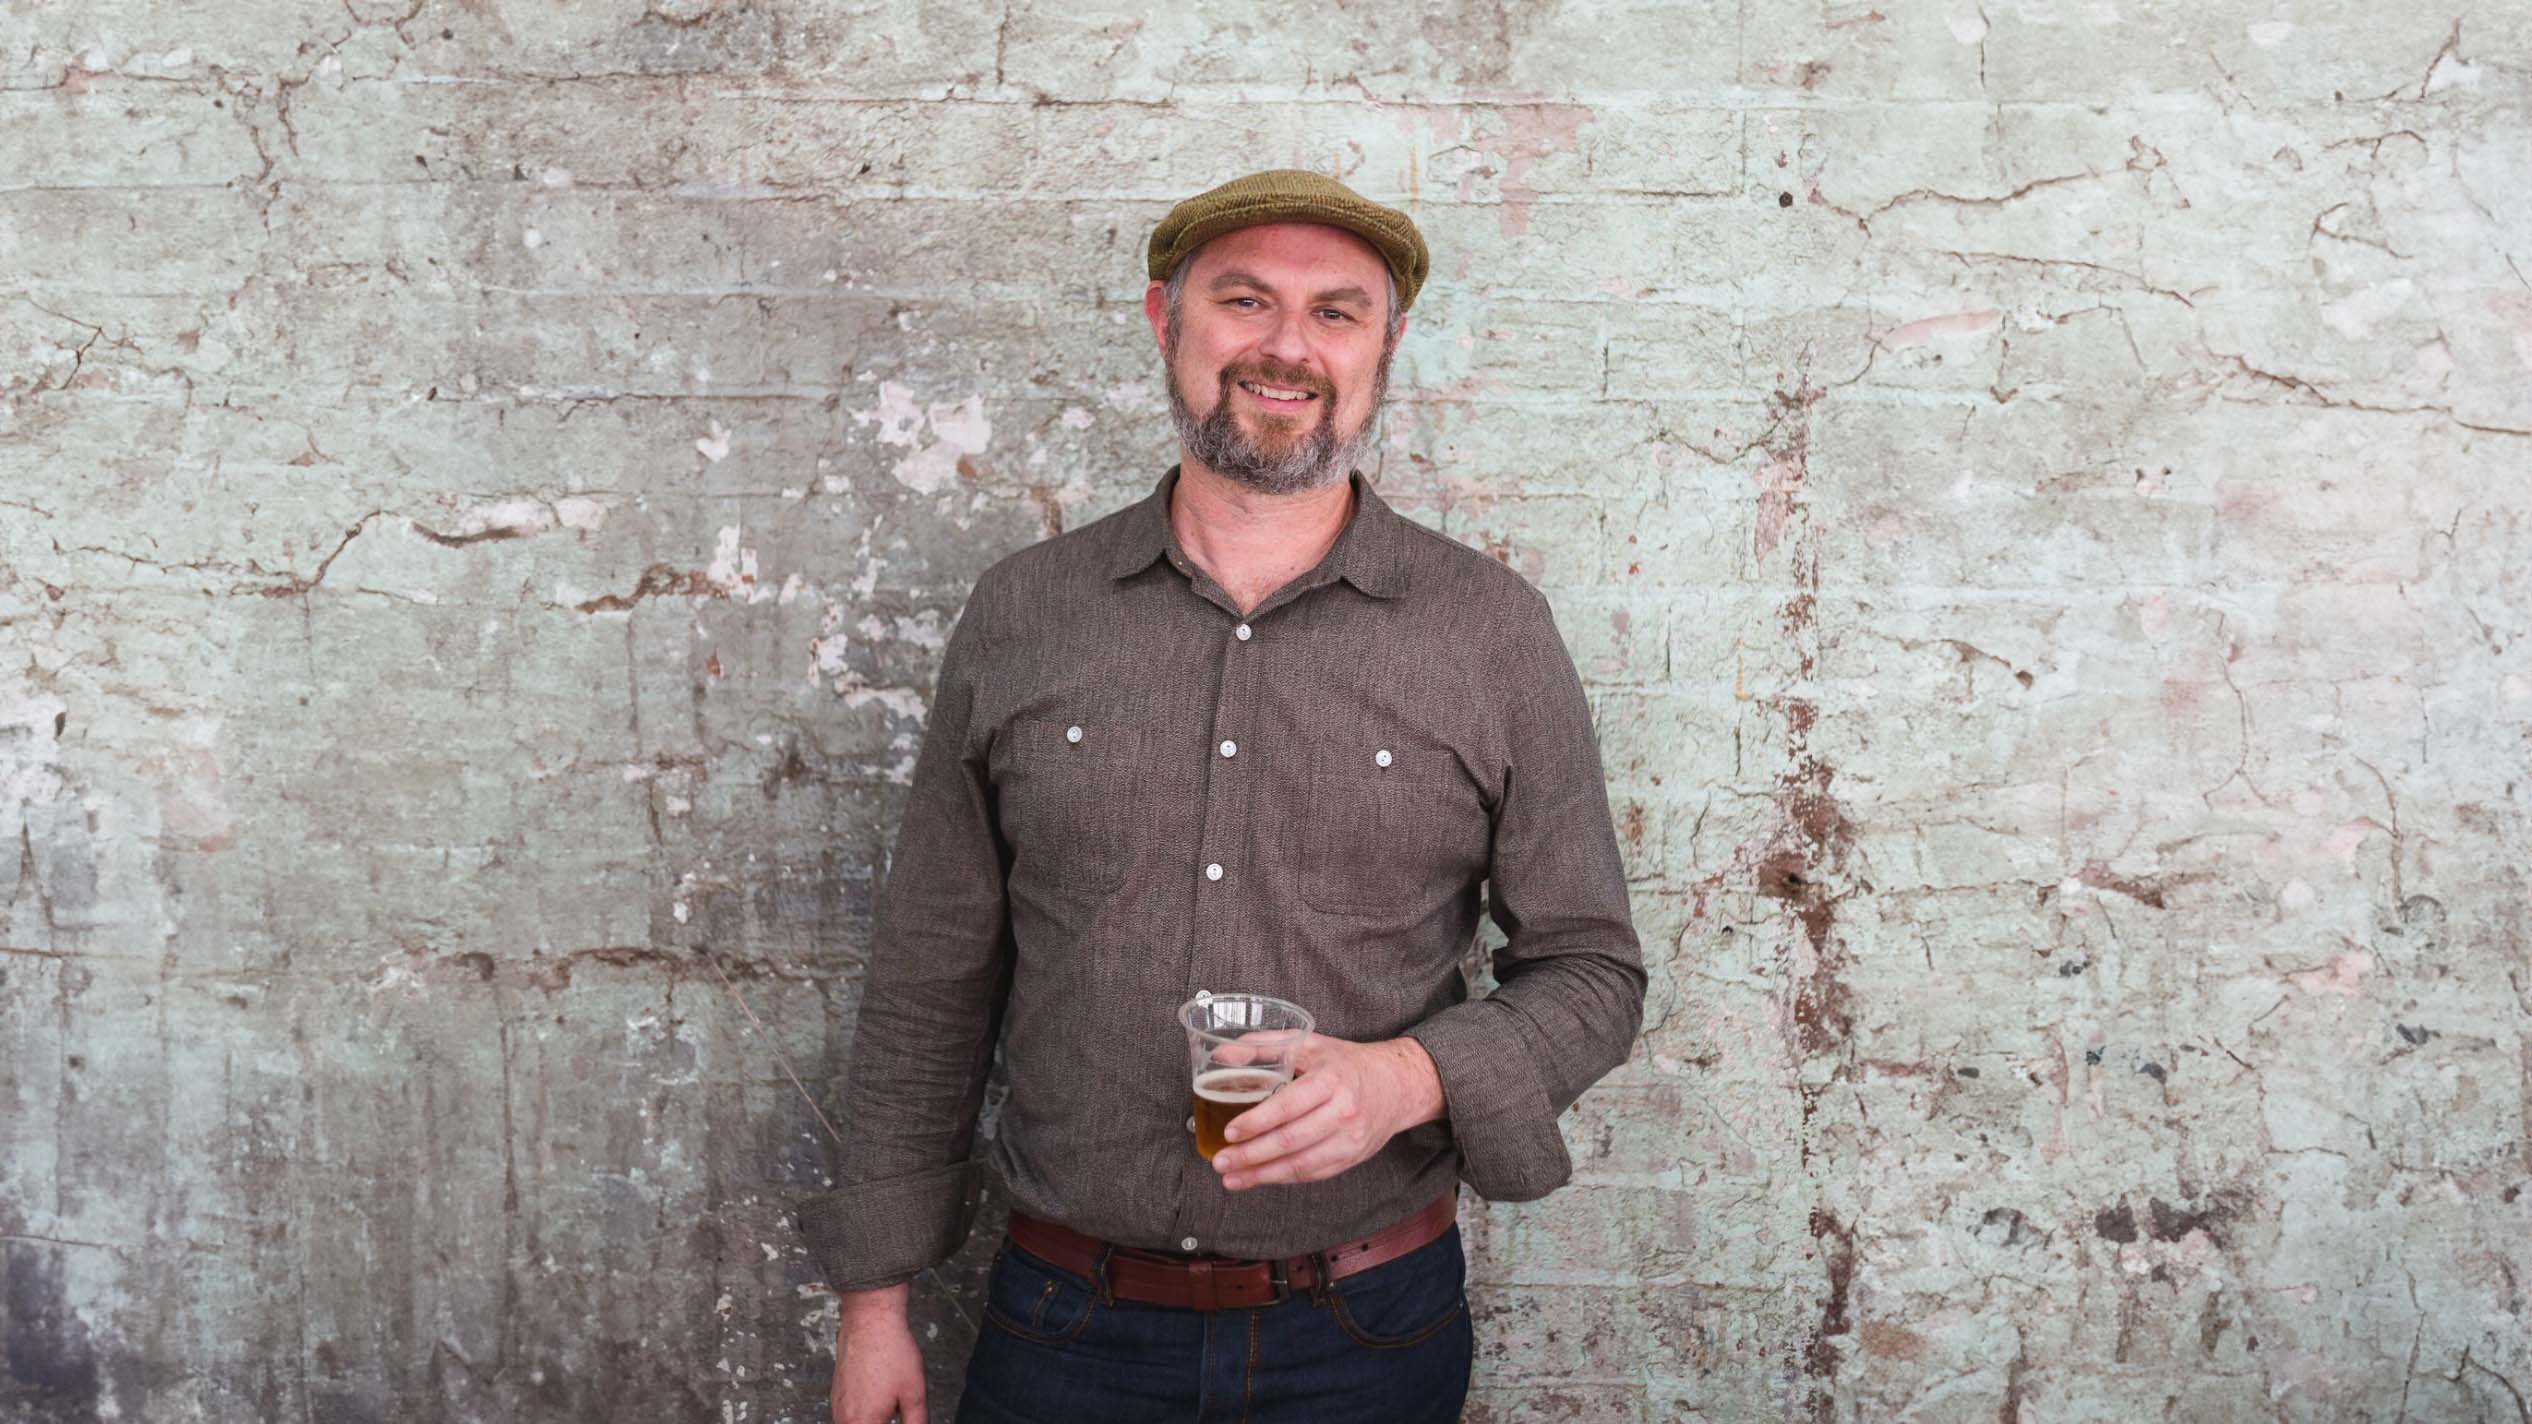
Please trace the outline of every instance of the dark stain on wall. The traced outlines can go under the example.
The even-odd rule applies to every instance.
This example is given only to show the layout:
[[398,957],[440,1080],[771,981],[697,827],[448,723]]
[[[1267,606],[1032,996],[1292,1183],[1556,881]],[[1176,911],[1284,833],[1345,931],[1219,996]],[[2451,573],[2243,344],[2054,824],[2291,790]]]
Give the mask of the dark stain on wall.
[[1829,1288],[1819,1324],[1810,1334],[1803,1358],[1804,1369],[1814,1382],[1810,1398],[1813,1418],[1823,1424],[1835,1419],[1835,1399],[1827,1384],[1833,1379],[1842,1360],[1842,1352],[1832,1339],[1852,1333],[1851,1290],[1857,1258],[1853,1225],[1840,1223],[1829,1210],[1814,1206],[1809,1215],[1809,1233],[1820,1244]]
[[2027,1353],[2019,1347],[2009,1370],[2006,1390],[1997,1415],[1998,1424],[2020,1424],[2022,1409],[2026,1395]]
[[2114,1207],[2098,1212],[2095,1217],[2096,1232],[2103,1238],[2117,1244],[2131,1244],[2139,1239],[2137,1223],[2132,1209],[2123,1201]]
[[2158,1197],[2149,1199],[2148,1228],[2156,1241],[2175,1242],[2196,1230],[2203,1230],[2219,1247],[2227,1245],[2226,1229],[2249,1202],[2248,1194],[2235,1189],[2219,1189],[2206,1200],[2205,1204],[2193,1210],[2173,1205]]
[[12,1240],[0,1260],[0,1359],[5,1359],[5,1379],[0,1381],[0,1403],[11,1415],[54,1421],[95,1421],[98,1417],[101,1370],[86,1329],[66,1302],[61,1247]]

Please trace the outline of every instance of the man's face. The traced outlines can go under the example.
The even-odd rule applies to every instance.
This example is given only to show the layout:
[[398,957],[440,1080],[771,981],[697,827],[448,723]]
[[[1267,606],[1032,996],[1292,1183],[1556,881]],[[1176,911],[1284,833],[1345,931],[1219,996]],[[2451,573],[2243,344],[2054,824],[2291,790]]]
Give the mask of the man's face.
[[1235,230],[1204,245],[1189,262],[1178,311],[1170,316],[1161,283],[1147,292],[1147,308],[1163,346],[1173,418],[1189,457],[1263,494],[1292,494],[1339,481],[1356,464],[1385,393],[1394,344],[1388,333],[1388,271],[1374,248],[1351,232],[1318,224],[1280,223]]

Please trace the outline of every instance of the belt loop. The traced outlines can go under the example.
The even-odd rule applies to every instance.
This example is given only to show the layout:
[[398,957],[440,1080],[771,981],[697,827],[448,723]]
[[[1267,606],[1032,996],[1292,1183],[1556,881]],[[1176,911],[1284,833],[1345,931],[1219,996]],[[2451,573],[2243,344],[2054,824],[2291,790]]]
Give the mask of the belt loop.
[[1327,1252],[1322,1250],[1307,1253],[1313,1268],[1313,1278],[1311,1286],[1311,1297],[1314,1304],[1324,1306],[1328,1304],[1330,1285],[1331,1268]]
[[1104,1242],[1091,1271],[1095,1294],[1098,1304],[1104,1308],[1113,1308],[1116,1302],[1109,1273],[1110,1263],[1116,1248]]

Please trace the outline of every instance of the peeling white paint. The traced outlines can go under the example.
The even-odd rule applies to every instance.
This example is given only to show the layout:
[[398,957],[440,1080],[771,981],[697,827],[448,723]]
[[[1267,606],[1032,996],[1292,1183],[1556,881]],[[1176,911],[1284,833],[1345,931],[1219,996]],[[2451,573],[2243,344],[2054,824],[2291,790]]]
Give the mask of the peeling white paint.
[[694,448],[705,457],[708,462],[717,464],[727,458],[731,448],[731,431],[716,419],[709,422],[707,434],[694,440]]
[[745,594],[755,589],[757,582],[757,559],[755,549],[741,545],[741,529],[737,526],[725,526],[718,532],[714,557],[705,571],[706,580],[727,594]]
[[[911,390],[896,382],[881,382],[879,404],[871,409],[852,413],[856,424],[877,426],[874,437],[884,444],[912,450],[892,468],[892,476],[908,487],[927,496],[948,487],[957,477],[960,460],[983,452],[991,439],[991,426],[984,412],[982,395],[971,395],[960,401],[919,406]],[[926,428],[933,438],[930,444],[921,443]]]
[[[5,747],[21,741],[28,747],[53,746],[55,720],[67,711],[67,702],[47,692],[0,687],[0,729],[24,729],[0,742]],[[64,795],[65,784],[53,752],[37,758],[14,753],[0,758],[0,806],[13,811],[24,804],[49,804]]]
[[872,687],[860,682],[856,675],[848,674],[836,682],[834,690],[842,696],[847,707],[857,708],[876,703],[895,715],[911,719],[920,719],[925,715],[926,705],[923,695],[915,689],[904,687]]
[[929,408],[934,443],[919,450],[898,463],[891,472],[902,483],[919,493],[932,494],[950,486],[958,477],[961,460],[984,451],[990,439],[990,426],[983,414],[981,396],[972,396],[953,406],[935,405]]
[[851,637],[840,629],[845,611],[840,605],[828,604],[822,612],[820,619],[820,635],[811,641],[812,677],[834,677],[844,674],[848,667],[847,659]]
[[850,640],[847,634],[838,633],[812,640],[810,647],[814,673],[826,677],[834,677],[847,672]]
[[879,404],[871,410],[852,412],[856,424],[876,424],[875,438],[884,444],[911,447],[918,443],[924,416],[910,389],[894,381],[881,382]]
[[1157,382],[1148,379],[1121,382],[1108,388],[1103,394],[1103,404],[1124,414],[1134,415],[1156,412],[1165,408]]

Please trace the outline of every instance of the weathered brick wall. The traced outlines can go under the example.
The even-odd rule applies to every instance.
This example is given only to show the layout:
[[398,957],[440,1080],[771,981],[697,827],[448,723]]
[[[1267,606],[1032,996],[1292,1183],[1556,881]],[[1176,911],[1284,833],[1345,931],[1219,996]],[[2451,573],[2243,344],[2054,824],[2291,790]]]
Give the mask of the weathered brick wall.
[[[1167,203],[1252,166],[1318,167],[1417,214],[1438,264],[1402,352],[1378,479],[1412,515],[1497,553],[1549,591],[1593,692],[1655,982],[1641,1052],[1569,1118],[1578,1181],[1546,1203],[1476,1216],[1482,1418],[1509,1420],[2520,1420],[2532,1395],[2526,792],[2532,621],[2532,9],[2140,3],[1231,6],[627,3],[13,4],[0,12],[0,865],[0,1419],[821,1419],[831,1317],[783,1215],[818,1180],[833,1101],[877,882],[946,626],[989,561],[1140,495],[1173,452],[1139,300],[1141,241]],[[975,1248],[922,1301],[944,1371],[969,1332]]]

